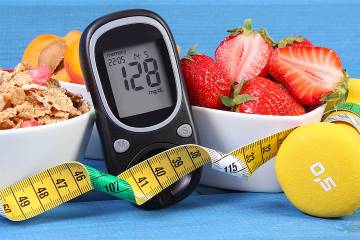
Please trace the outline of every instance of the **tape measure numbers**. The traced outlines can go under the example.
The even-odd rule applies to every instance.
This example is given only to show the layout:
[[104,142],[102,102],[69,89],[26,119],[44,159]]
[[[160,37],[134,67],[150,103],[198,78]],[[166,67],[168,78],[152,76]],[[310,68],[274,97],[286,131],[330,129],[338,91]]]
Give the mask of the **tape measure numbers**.
[[23,180],[0,191],[0,214],[14,221],[19,221],[31,218],[94,189],[98,190],[139,205],[144,203],[186,175],[210,161],[210,157],[204,148],[196,145],[186,145],[177,147],[161,153],[142,162],[134,166],[116,177],[102,172],[94,168],[76,162],[70,163],[65,163],[46,170]]
[[[18,182],[0,191],[0,215],[14,221],[20,221],[31,218],[51,209],[94,189],[103,192],[139,205],[143,204],[171,185],[178,181],[183,177],[206,164],[211,162],[216,170],[229,174],[239,176],[250,176],[256,169],[275,156],[283,140],[297,127],[293,127],[269,136],[239,148],[227,154],[211,149],[192,144],[179,146],[160,153],[128,169],[116,177],[77,162],[65,163],[46,170]],[[341,114],[356,118],[360,117],[360,111],[350,105],[342,108],[345,112]],[[351,107],[355,114],[349,114],[347,108]],[[330,112],[326,121],[335,116]],[[360,122],[355,126],[360,128]]]
[[[238,176],[251,176],[252,173],[266,162],[275,156],[280,146],[283,141],[296,127],[294,127],[277,133],[264,138],[239,148],[233,151],[228,154],[223,154],[222,157],[216,160],[212,156],[212,163],[214,168],[225,173]],[[208,152],[218,151],[208,149]]]
[[0,210],[0,214],[14,221],[18,221],[27,219],[33,217],[57,206],[89,191],[93,189],[89,177],[88,173],[84,166],[79,163],[65,163],[46,170],[6,188],[0,192],[0,201],[2,206]]

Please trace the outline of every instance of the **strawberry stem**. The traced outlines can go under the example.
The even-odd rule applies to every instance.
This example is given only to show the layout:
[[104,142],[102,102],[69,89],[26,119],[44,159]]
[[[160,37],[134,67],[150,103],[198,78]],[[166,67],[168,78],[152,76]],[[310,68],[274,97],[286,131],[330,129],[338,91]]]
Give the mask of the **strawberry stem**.
[[249,19],[245,19],[244,22],[244,27],[245,33],[248,32],[249,32],[253,31],[252,24],[252,20],[250,17]]
[[233,96],[237,96],[240,92],[243,86],[247,81],[248,83],[248,80],[242,80],[240,83],[235,82],[234,81],[235,85],[234,91],[231,92]]
[[221,96],[221,100],[222,102],[225,106],[233,108],[236,104],[235,103],[233,100],[234,99],[228,96]]
[[237,106],[241,104],[252,100],[256,100],[257,98],[247,94],[240,94],[241,90],[244,85],[248,80],[244,80],[239,83],[236,82],[232,83],[230,88],[231,92],[231,96],[221,96],[221,100],[224,105],[231,108],[231,111],[235,111],[237,110]]
[[244,25],[243,27],[235,28],[227,30],[230,34],[230,36],[235,36],[241,33],[242,34],[248,35],[257,31],[253,30],[252,23],[252,19],[250,18],[244,20]]

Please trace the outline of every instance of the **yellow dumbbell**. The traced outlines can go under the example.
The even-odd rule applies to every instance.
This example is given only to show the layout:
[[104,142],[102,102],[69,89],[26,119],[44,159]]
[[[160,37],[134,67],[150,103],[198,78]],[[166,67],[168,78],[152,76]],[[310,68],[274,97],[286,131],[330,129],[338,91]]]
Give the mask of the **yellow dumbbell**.
[[[325,122],[320,122],[300,127],[294,130],[283,142],[279,150],[275,164],[275,168],[278,179],[283,190],[290,202],[301,211],[314,216],[323,217],[339,217],[351,214],[360,207],[360,137],[359,130],[350,124],[342,122],[331,123]],[[360,122],[360,118],[354,114],[353,116]]]
[[350,79],[349,82],[349,94],[347,100],[348,102],[357,103],[355,104],[360,104],[360,79]]

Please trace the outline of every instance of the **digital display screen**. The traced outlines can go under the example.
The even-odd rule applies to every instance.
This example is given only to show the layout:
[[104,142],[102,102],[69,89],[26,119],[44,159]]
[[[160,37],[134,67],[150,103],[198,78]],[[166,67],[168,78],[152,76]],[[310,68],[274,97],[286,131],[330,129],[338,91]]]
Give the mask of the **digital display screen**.
[[104,52],[103,55],[111,87],[120,119],[170,107],[174,104],[172,97],[167,75],[161,53],[156,41],[152,41],[146,43],[125,47]]

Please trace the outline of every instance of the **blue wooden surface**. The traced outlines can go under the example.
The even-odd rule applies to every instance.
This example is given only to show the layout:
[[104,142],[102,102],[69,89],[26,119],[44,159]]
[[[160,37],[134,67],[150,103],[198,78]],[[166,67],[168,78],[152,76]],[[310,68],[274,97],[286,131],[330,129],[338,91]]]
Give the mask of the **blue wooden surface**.
[[193,196],[170,208],[157,211],[145,211],[137,209],[126,202],[117,200],[69,203],[39,217],[26,222],[12,223],[0,218],[0,235],[2,240],[9,239],[60,239],[64,240],[85,239],[200,239],[208,240],[213,239],[332,239],[360,239],[360,215],[349,218],[333,220],[314,218],[300,213],[290,205],[282,194],[236,193],[232,194]]
[[[158,11],[168,23],[178,44],[182,46],[183,52],[194,42],[199,43],[199,49],[210,56],[219,42],[226,34],[225,29],[241,25],[244,18],[253,17],[255,27],[265,26],[275,39],[289,35],[302,34],[317,44],[335,49],[341,57],[345,67],[352,76],[360,76],[360,46],[357,41],[360,37],[360,3],[354,0],[350,1],[319,0],[296,2],[287,0],[257,1],[234,0],[212,1],[199,0],[169,1],[160,0],[154,1],[91,1],[87,0],[75,1],[64,0],[16,1],[0,1],[0,66],[11,67],[20,61],[22,53],[28,42],[39,33],[53,33],[61,35],[72,29],[84,29],[89,22],[106,13],[128,8],[146,8]],[[171,208],[153,212],[139,210],[123,201],[116,200],[69,203],[30,221],[19,223],[13,223],[0,218],[0,239],[111,239],[168,239],[172,238],[185,239],[319,239],[360,239],[360,214],[341,219],[329,220],[310,217],[299,212],[290,205],[283,194],[266,194],[233,193],[227,194],[200,196],[193,195],[181,203]]]

